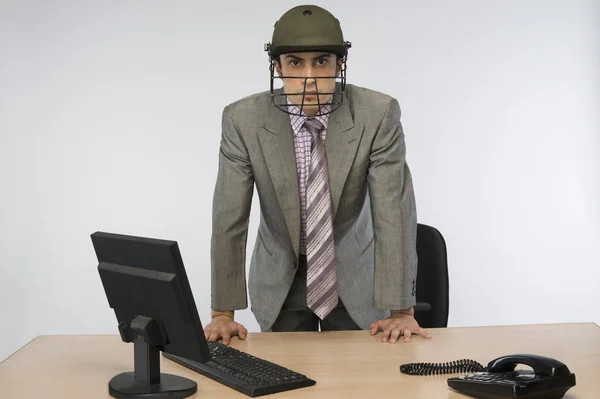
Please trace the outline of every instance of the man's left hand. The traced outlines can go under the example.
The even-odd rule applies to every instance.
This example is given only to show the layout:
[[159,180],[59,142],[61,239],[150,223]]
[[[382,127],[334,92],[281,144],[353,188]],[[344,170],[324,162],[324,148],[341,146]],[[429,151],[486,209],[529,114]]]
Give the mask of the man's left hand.
[[414,309],[412,308],[405,310],[392,310],[390,317],[371,324],[371,335],[376,335],[379,331],[383,331],[382,338],[382,342],[396,343],[401,334],[404,336],[404,342],[410,342],[411,340],[412,334],[417,334],[422,336],[427,339],[431,338],[430,334],[420,327],[414,317]]

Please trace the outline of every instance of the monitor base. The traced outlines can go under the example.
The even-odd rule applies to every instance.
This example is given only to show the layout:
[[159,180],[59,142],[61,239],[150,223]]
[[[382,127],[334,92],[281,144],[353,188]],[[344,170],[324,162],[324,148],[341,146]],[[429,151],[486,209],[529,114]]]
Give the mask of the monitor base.
[[111,396],[117,399],[182,399],[192,395],[197,391],[197,384],[195,381],[182,377],[170,374],[160,373],[160,384],[150,385],[138,382],[134,378],[134,372],[126,372],[117,375],[110,380],[109,385],[109,392]]

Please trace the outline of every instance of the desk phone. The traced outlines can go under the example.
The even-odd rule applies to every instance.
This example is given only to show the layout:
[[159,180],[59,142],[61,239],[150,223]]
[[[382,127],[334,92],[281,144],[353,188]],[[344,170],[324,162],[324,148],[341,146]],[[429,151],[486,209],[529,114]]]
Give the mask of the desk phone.
[[[447,382],[449,387],[459,392],[475,398],[486,399],[518,398],[527,399],[561,399],[567,391],[576,384],[575,376],[566,365],[555,359],[539,355],[527,354],[508,355],[491,360],[486,368],[474,360],[463,360],[446,363],[411,363],[400,366],[400,371],[405,374],[414,375],[433,375],[455,373],[470,373],[464,376],[449,378]],[[530,366],[532,370],[514,370],[518,364]]]

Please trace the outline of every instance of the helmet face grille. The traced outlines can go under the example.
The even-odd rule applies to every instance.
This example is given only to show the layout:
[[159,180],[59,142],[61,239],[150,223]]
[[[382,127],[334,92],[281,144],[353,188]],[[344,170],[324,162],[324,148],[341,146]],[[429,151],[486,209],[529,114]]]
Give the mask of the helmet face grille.
[[[274,61],[271,57],[270,62],[270,92],[273,105],[278,109],[287,114],[300,116],[304,115],[304,108],[318,106],[318,112],[313,116],[321,116],[329,114],[338,109],[343,103],[346,81],[346,59],[343,60],[341,71],[339,76],[307,76],[303,77],[295,76],[275,76],[275,68]],[[275,79],[283,81],[285,79],[302,79],[304,88],[303,93],[295,93],[288,96],[282,88],[275,88]],[[314,79],[315,85],[315,95],[317,100],[317,104],[308,104],[305,102],[307,82]],[[318,81],[324,79],[335,79],[336,82],[334,92],[320,92],[319,89]],[[297,107],[291,107],[298,111],[291,110],[288,101],[288,97],[294,97],[295,100],[302,99],[299,101],[292,101]],[[319,96],[330,95],[331,101],[324,103],[320,103]]]

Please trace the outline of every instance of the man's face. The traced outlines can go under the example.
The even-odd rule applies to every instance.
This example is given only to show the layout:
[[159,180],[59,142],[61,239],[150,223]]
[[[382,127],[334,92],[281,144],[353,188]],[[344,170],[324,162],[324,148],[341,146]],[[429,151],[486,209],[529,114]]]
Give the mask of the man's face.
[[318,99],[316,93],[318,88],[318,93],[333,93],[335,89],[336,79],[340,72],[343,61],[342,59],[336,62],[336,55],[322,52],[307,52],[305,53],[296,53],[282,54],[279,59],[280,63],[275,60],[275,65],[276,71],[279,76],[283,76],[283,88],[285,93],[293,103],[299,107],[302,105],[304,93],[304,105],[302,109],[307,115],[314,115],[318,113],[318,105],[332,102],[332,94],[319,94]]

